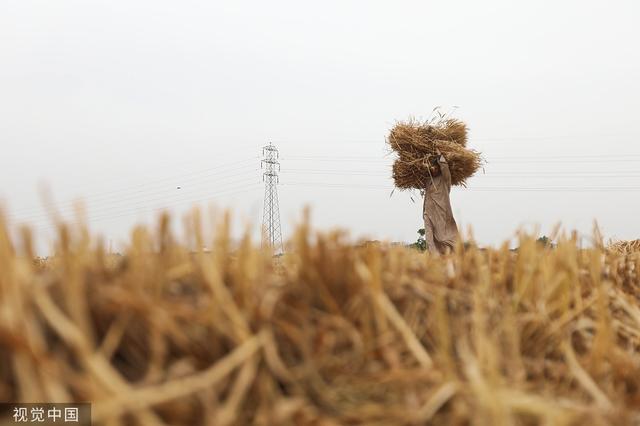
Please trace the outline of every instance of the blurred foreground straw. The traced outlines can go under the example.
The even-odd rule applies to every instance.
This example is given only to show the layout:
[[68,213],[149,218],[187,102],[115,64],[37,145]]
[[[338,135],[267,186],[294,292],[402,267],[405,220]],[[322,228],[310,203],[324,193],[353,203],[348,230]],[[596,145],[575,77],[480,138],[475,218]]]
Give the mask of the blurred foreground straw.
[[[580,249],[574,236],[561,239],[556,246],[538,244],[533,236],[521,235],[516,252],[507,247],[480,249],[473,244],[460,245],[453,254],[439,258],[407,248],[383,244],[354,245],[340,232],[312,233],[308,223],[301,224],[284,257],[275,258],[246,238],[233,242],[228,217],[221,221],[214,236],[205,235],[199,214],[192,215],[183,243],[171,232],[167,215],[162,217],[156,230],[136,228],[123,255],[107,255],[103,245],[85,230],[60,226],[55,256],[39,261],[34,258],[32,236],[25,230],[17,241],[3,222],[0,226],[0,400],[5,401],[40,402],[92,401],[95,424],[266,425],[421,425],[610,425],[640,424],[640,251],[595,248]],[[194,250],[207,245],[211,251]]]

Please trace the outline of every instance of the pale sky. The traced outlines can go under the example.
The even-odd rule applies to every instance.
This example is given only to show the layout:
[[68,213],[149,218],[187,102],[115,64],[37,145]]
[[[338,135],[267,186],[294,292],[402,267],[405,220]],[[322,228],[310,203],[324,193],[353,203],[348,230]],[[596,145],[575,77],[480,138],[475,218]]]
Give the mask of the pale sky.
[[343,227],[354,237],[413,242],[421,222],[421,200],[412,203],[407,193],[390,194],[393,184],[384,138],[395,121],[412,116],[427,117],[436,105],[469,123],[471,147],[482,151],[489,163],[483,173],[452,193],[453,210],[461,227],[471,226],[481,244],[495,244],[511,237],[520,225],[549,233],[556,222],[589,235],[594,218],[598,220],[607,238],[640,239],[640,50],[639,1],[319,1],[67,1],[0,0],[0,197],[14,224],[32,223],[45,241],[51,234],[37,185],[46,181],[63,216],[73,218],[72,200],[85,199],[91,227],[119,245],[135,223],[150,221],[162,206],[180,215],[193,203],[232,208],[238,220],[260,226],[264,188],[259,167],[261,147],[272,141],[281,153],[280,211],[285,239],[289,236],[305,205],[310,205],[315,228]]

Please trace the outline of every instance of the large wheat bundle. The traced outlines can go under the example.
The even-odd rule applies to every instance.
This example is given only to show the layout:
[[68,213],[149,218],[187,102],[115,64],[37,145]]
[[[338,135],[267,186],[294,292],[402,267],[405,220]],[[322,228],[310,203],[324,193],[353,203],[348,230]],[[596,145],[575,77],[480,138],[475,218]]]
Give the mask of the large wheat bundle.
[[455,119],[445,119],[434,122],[421,122],[411,119],[405,122],[398,122],[391,130],[387,140],[391,148],[399,155],[393,166],[393,176],[396,186],[401,189],[424,189],[429,179],[428,167],[423,163],[436,156],[436,151],[440,150],[447,160],[451,171],[453,185],[465,185],[467,179],[477,172],[481,167],[483,163],[480,153],[466,148],[467,140],[467,126],[462,122]]

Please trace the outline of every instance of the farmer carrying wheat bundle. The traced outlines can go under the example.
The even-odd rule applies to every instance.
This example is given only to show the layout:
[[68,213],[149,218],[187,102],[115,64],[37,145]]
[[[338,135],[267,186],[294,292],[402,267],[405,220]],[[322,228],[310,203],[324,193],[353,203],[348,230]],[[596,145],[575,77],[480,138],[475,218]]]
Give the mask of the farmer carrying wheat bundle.
[[413,119],[403,122],[399,122],[391,129],[387,140],[390,147],[397,155],[392,168],[392,176],[396,187],[401,190],[419,190],[424,196],[423,212],[426,246],[430,253],[446,253],[454,248],[459,237],[456,222],[453,216],[450,200],[451,186],[465,186],[466,181],[480,169],[484,161],[480,153],[467,147],[467,126],[459,120],[440,115],[437,118],[421,122]]
[[446,159],[437,148],[437,156],[424,159],[429,175],[424,193],[423,213],[426,245],[428,252],[445,254],[453,249],[458,236],[457,224],[453,216],[450,200],[450,193],[452,184],[451,173]]

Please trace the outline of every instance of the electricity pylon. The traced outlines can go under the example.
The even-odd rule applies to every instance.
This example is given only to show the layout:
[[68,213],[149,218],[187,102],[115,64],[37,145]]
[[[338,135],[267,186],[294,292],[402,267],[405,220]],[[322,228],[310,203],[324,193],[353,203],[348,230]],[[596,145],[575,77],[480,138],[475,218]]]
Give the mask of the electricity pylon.
[[278,172],[280,171],[279,154],[277,148],[272,143],[263,147],[262,154],[261,168],[265,170],[263,174],[263,180],[265,183],[265,189],[263,215],[263,225],[262,246],[270,246],[273,250],[275,254],[282,253],[283,249],[279,209],[277,189],[277,184],[279,183]]

